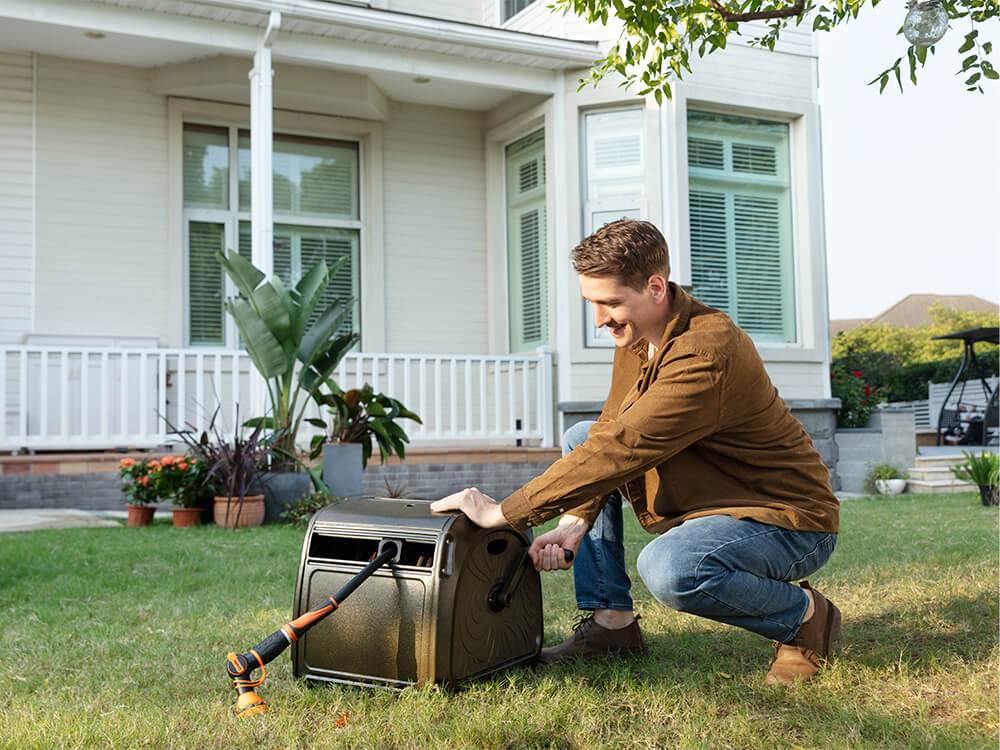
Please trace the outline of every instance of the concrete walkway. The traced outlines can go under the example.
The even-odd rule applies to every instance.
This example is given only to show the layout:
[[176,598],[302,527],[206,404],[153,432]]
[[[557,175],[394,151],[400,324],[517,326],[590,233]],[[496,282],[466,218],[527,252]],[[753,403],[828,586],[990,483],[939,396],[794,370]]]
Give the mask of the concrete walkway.
[[[42,529],[87,528],[110,528],[122,526],[111,518],[115,517],[115,512],[100,512],[66,509],[11,509],[9,510],[0,510],[0,533],[6,532],[30,531]],[[124,512],[118,512],[124,518]]]

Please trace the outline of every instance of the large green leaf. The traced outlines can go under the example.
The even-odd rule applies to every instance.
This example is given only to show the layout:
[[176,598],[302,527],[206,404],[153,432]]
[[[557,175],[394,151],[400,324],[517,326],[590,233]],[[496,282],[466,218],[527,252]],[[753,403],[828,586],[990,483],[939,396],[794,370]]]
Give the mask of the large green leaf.
[[329,342],[343,322],[349,311],[341,299],[337,299],[325,311],[303,336],[298,351],[298,359],[306,365],[311,365],[325,351]]
[[238,253],[230,250],[226,253],[216,250],[216,257],[240,292],[245,297],[250,298],[261,281],[265,279],[265,275],[250,262]]
[[261,375],[266,378],[275,377],[285,372],[288,367],[286,356],[280,342],[276,339],[262,319],[255,313],[248,302],[241,298],[227,300],[226,307],[234,319],[250,356]]
[[[300,385],[316,399],[319,395],[319,388],[324,384],[329,386],[332,382],[330,376],[346,354],[361,337],[357,334],[343,334],[331,340],[326,351],[316,356],[311,367],[303,368],[300,374]],[[337,394],[341,392],[334,382]]]
[[256,303],[256,309],[260,317],[266,326],[281,345],[285,354],[286,366],[286,371],[293,361],[296,345],[291,336],[291,314],[292,308],[290,296],[279,277],[275,276],[271,281],[262,285],[253,292],[253,299]]
[[330,275],[326,263],[322,259],[313,267],[300,279],[295,288],[299,295],[298,306],[293,322],[294,336],[296,341],[300,341],[314,309],[319,302],[329,283]]

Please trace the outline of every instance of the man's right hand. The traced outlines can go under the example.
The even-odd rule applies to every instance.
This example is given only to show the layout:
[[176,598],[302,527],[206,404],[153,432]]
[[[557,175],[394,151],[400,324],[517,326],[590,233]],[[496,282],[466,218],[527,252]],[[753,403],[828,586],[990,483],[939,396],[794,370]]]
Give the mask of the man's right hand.
[[547,571],[571,568],[572,563],[565,560],[564,550],[570,549],[576,557],[579,546],[589,529],[589,525],[582,519],[576,516],[566,515],[560,521],[556,528],[535,538],[529,550],[529,554],[536,570]]

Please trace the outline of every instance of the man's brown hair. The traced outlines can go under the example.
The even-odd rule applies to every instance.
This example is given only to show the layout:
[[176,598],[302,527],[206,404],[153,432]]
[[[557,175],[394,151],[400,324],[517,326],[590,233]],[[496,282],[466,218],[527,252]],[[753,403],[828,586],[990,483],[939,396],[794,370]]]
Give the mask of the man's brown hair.
[[576,273],[599,277],[615,277],[621,283],[642,292],[650,275],[658,273],[669,279],[669,259],[667,243],[660,231],[651,222],[629,219],[622,219],[607,224],[580,242],[572,252],[572,262]]

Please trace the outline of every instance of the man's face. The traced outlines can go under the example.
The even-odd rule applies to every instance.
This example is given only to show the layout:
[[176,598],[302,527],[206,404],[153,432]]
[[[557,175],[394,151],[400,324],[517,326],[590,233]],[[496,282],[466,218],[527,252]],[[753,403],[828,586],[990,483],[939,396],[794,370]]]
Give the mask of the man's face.
[[659,281],[650,281],[641,293],[611,277],[598,277],[579,274],[582,296],[592,303],[595,327],[607,327],[617,348],[631,346],[642,337],[657,336],[654,344],[658,343],[659,332],[663,331],[662,306],[656,302],[657,296],[662,303],[665,284],[663,277],[650,277]]

